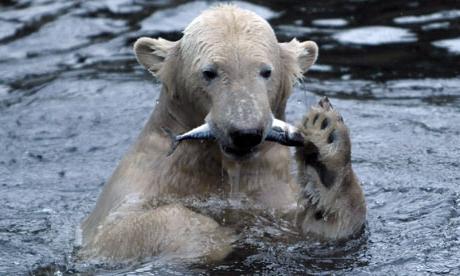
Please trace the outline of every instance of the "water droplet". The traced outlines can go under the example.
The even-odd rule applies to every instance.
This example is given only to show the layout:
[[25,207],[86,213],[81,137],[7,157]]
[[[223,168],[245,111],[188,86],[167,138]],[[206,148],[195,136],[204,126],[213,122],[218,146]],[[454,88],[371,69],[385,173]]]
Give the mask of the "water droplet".
[[230,189],[230,194],[232,198],[236,198],[238,195],[240,191],[240,180],[241,168],[241,164],[239,163],[235,163],[234,165],[226,169],[229,177]]
[[157,105],[159,104],[159,100],[157,99],[155,102],[156,106]]

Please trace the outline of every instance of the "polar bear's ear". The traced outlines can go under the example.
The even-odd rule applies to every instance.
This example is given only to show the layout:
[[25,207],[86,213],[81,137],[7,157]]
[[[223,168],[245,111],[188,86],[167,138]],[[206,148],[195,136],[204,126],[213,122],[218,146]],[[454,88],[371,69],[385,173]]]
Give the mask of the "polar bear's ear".
[[289,58],[294,58],[297,62],[297,64],[301,72],[299,73],[304,73],[316,62],[318,55],[318,47],[316,43],[312,41],[308,41],[300,42],[296,38],[287,43],[280,43],[280,47],[284,53],[282,54],[289,56]]
[[141,64],[150,72],[154,75],[158,75],[158,73],[161,69],[164,61],[169,54],[177,43],[177,42],[170,41],[161,38],[155,39],[144,37],[137,39],[134,45],[134,51],[136,55],[137,61]]

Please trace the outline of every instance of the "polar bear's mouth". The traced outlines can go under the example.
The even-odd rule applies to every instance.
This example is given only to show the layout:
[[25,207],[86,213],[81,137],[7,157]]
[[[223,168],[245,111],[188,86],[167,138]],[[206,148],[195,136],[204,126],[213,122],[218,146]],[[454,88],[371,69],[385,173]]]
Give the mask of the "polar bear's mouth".
[[237,159],[246,159],[251,157],[258,151],[258,147],[257,146],[250,148],[246,148],[242,149],[225,146],[221,145],[221,149],[224,154],[232,158]]
[[[305,143],[303,136],[297,128],[283,121],[273,118],[271,128],[264,140],[278,143],[287,146],[303,146]],[[171,155],[180,143],[181,141],[188,140],[216,140],[217,138],[208,122],[204,124],[185,133],[180,135],[176,135],[167,128],[162,128],[164,132],[168,135],[171,140],[171,146],[167,156]],[[221,144],[221,149],[224,153],[233,157],[242,158],[250,157],[258,150],[258,146],[241,148],[233,147]]]

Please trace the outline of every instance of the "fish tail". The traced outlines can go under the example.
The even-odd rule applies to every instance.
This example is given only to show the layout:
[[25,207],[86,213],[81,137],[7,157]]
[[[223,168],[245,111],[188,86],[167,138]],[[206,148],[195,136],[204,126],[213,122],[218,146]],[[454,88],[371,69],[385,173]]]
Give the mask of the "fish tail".
[[176,138],[176,136],[170,129],[163,127],[160,128],[167,134],[171,141],[170,148],[167,154],[167,156],[170,156],[174,151],[177,147],[179,143],[179,142]]

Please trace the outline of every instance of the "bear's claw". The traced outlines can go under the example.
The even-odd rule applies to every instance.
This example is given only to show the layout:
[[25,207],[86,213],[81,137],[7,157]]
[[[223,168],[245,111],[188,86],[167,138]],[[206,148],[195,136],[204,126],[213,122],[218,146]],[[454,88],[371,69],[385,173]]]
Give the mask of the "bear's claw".
[[318,103],[318,105],[328,111],[333,109],[333,107],[329,100],[327,96],[322,97]]

